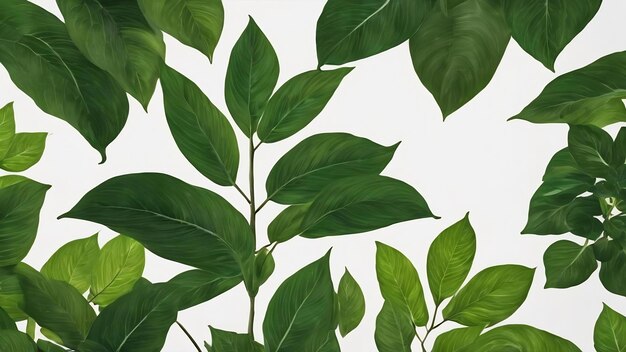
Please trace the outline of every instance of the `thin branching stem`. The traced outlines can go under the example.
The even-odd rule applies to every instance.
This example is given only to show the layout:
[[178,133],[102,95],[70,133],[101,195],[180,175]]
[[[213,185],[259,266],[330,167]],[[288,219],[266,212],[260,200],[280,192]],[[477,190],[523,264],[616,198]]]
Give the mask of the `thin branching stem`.
[[176,323],[179,327],[192,343],[198,352],[202,352],[202,350],[200,347],[189,332],[188,331],[179,321],[176,321]]

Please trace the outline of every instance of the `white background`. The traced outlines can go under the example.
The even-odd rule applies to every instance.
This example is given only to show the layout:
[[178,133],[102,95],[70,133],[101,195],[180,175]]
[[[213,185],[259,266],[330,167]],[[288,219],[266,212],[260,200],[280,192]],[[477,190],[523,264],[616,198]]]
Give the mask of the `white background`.
[[[335,284],[347,266],[362,287],[366,295],[367,313],[360,327],[340,342],[344,351],[375,351],[374,322],[382,302],[375,275],[375,241],[381,241],[400,249],[413,261],[426,285],[425,257],[430,243],[440,231],[460,219],[468,210],[478,238],[478,249],[471,275],[491,265],[515,263],[537,268],[534,284],[525,303],[506,323],[529,324],[570,339],[584,351],[593,351],[593,326],[604,302],[626,314],[626,299],[609,293],[601,286],[596,273],[584,284],[567,290],[543,289],[545,280],[541,258],[546,247],[560,238],[520,235],[526,220],[529,199],[540,183],[541,176],[550,157],[566,144],[566,125],[535,125],[522,121],[505,122],[535,97],[548,82],[558,75],[588,64],[600,57],[626,48],[625,1],[605,0],[598,14],[583,32],[566,48],[557,61],[555,74],[546,69],[511,41],[500,67],[488,87],[468,104],[443,122],[434,100],[414,73],[406,44],[354,64],[357,68],[346,78],[324,111],[306,128],[290,139],[261,147],[257,153],[259,199],[264,199],[264,178],[276,160],[299,141],[315,133],[337,131],[353,133],[386,145],[402,141],[394,159],[383,173],[408,182],[422,193],[441,220],[425,219],[400,224],[366,234],[312,240],[296,238],[275,249],[277,270],[259,293],[256,332],[261,337],[261,324],[267,304],[276,287],[288,276],[333,248],[331,263]],[[164,172],[220,193],[246,214],[246,204],[233,189],[214,185],[193,168],[178,150],[168,129],[163,111],[161,91],[158,87],[147,114],[131,98],[131,113],[126,127],[108,149],[109,161],[99,166],[100,157],[67,123],[41,112],[29,98],[14,87],[4,69],[0,67],[0,106],[14,100],[18,131],[46,131],[50,134],[42,161],[23,174],[51,186],[42,212],[38,238],[26,261],[38,269],[61,244],[99,232],[101,245],[114,234],[100,225],[71,219],[55,220],[58,215],[68,210],[88,191],[105,180],[116,175],[148,171]],[[252,15],[275,47],[281,64],[280,84],[296,74],[316,67],[315,24],[324,4],[324,0],[276,1],[241,1],[225,0],[225,27],[212,65],[199,53],[167,37],[167,62],[196,82],[221,110],[227,114],[223,96],[223,84],[230,50]],[[209,339],[208,325],[227,330],[245,332],[247,320],[247,296],[242,285],[211,301],[180,313],[179,319],[199,341]],[[186,268],[149,254],[144,275],[152,281],[165,281]],[[164,351],[187,351],[193,348],[176,326],[171,328]],[[260,215],[258,245],[267,244],[264,229],[281,208],[270,203]],[[54,0],[33,1],[58,15]],[[239,182],[245,189],[247,169],[242,163]],[[247,145],[242,133],[238,133],[244,163]],[[441,329],[454,327],[454,323],[445,323]]]

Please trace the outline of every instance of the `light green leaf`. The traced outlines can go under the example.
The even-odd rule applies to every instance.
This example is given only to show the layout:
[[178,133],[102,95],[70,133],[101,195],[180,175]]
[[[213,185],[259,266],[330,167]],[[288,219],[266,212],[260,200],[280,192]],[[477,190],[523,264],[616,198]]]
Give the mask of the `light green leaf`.
[[0,160],[0,168],[7,171],[14,172],[19,172],[24,171],[36,164],[41,158],[44,151],[47,133],[18,133],[15,134],[10,146],[3,159]]
[[434,0],[398,0],[394,1],[376,0],[365,1],[353,0],[328,0],[318,20],[316,34],[318,65],[320,67],[325,64],[340,65],[377,54],[399,45],[410,38],[417,30],[433,5]]
[[148,21],[158,28],[172,36],[184,44],[192,47],[198,50],[208,57],[211,62],[214,51],[221,34],[224,22],[224,10],[221,0],[183,0],[179,1],[161,0],[137,0],[142,11]]
[[605,288],[609,291],[617,295],[626,296],[626,280],[623,279],[626,277],[626,250],[623,250],[615,256],[610,261],[601,263],[601,269],[599,274],[600,280]]
[[469,274],[476,250],[476,239],[474,230],[469,222],[469,212],[465,217],[442,232],[432,243],[429,250],[427,260],[427,271],[429,286],[435,302],[438,306],[443,300],[452,296],[457,292]]
[[210,300],[211,299],[218,296],[236,286],[242,281],[241,276],[227,277],[222,277],[206,271],[200,270],[189,270],[177,275],[168,281],[168,284],[177,286],[176,290],[179,304],[177,308],[179,311],[187,309]]
[[374,339],[379,352],[411,352],[411,344],[415,336],[415,332],[414,327],[409,316],[403,313],[398,312],[389,302],[385,302],[376,320],[376,325]]
[[500,352],[504,351],[537,352],[581,352],[581,350],[569,341],[545,331],[530,326],[522,325],[506,325],[489,331],[478,337],[476,341],[470,345],[458,351],[461,352]]
[[247,221],[236,209],[220,196],[208,190],[190,185],[171,176],[155,173],[141,173],[119,176],[108,180],[87,193],[72,210],[61,216],[97,222],[138,241],[148,249],[159,256],[224,276],[235,276],[241,274],[240,265],[254,253],[255,241]]
[[17,275],[13,271],[13,267],[0,267],[0,307],[15,321],[19,321],[27,319],[28,317],[22,310],[24,302],[23,292]]
[[580,125],[595,125],[601,127],[620,121],[626,121],[626,111],[622,99],[626,99],[626,52],[618,52],[606,56],[580,69],[561,75],[548,84],[537,98],[511,119],[521,119],[536,123],[566,123]]
[[612,309],[605,304],[601,313],[595,325],[594,334],[594,346],[597,352],[622,352],[626,350],[626,317],[625,317]]
[[9,103],[0,109],[0,160],[5,156],[13,140],[16,131],[14,115],[14,110],[13,103]]
[[597,263],[591,246],[581,246],[573,242],[565,240],[554,242],[546,251],[543,258],[545,267],[546,281],[545,288],[566,288],[576,286],[587,280],[597,268]]
[[600,7],[602,0],[530,0],[524,1],[508,0],[505,4],[506,17],[511,29],[512,35],[522,48],[549,69],[554,71],[554,64],[557,57],[566,46],[589,22],[593,18]]
[[292,78],[282,85],[271,98],[259,123],[257,132],[260,140],[265,143],[271,143],[279,141],[291,136],[305,127],[323,110],[345,76],[350,72],[353,68],[341,68],[327,71],[315,70],[304,72]]
[[509,317],[519,308],[526,298],[534,277],[534,270],[520,265],[501,265],[488,268],[480,272],[475,276],[454,296],[443,310],[443,319],[454,321],[466,326],[491,326]]
[[612,153],[613,147],[613,141],[610,135],[599,127],[591,126],[571,126],[568,135],[568,148],[572,156],[576,162],[587,174],[597,177],[606,177],[614,172],[610,167],[613,157]]
[[510,33],[500,1],[488,0],[464,0],[435,6],[415,35],[410,40],[410,50],[414,68],[422,82],[435,98],[445,118],[465,104],[485,88],[493,76],[502,58],[510,38]]
[[249,335],[220,330],[209,326],[211,332],[212,342],[212,347],[211,352],[263,352],[263,346],[257,343],[252,341]]
[[417,271],[409,259],[397,250],[380,242],[376,242],[377,249],[376,256],[376,273],[382,295],[386,302],[392,306],[397,313],[406,314],[416,326],[425,326],[428,321],[429,314],[425,299],[423,289]]
[[239,160],[239,151],[235,134],[231,126],[224,115],[211,103],[198,86],[178,72],[164,65],[161,80],[163,91],[166,116],[171,132],[178,147],[190,163],[207,178],[220,185],[226,186],[235,184]]
[[85,58],[71,41],[64,24],[55,16],[43,9],[25,0],[5,0],[0,3],[0,62],[4,65],[16,86],[29,95],[42,110],[67,122],[80,132],[83,137],[106,159],[105,149],[115,139],[122,129],[128,116],[128,101],[124,92],[109,75],[92,64]]
[[339,329],[342,337],[344,337],[358,326],[365,314],[365,299],[362,291],[359,285],[346,268],[346,269],[339,283],[337,295],[338,295],[339,313]]
[[312,136],[301,142],[284,155],[274,166],[267,177],[266,188],[269,199],[282,204],[296,204],[310,202],[327,185],[341,178],[370,174],[376,175],[383,171],[393,156],[398,144],[387,147],[377,144],[367,139],[344,133],[325,133]]
[[17,327],[13,319],[8,314],[5,310],[0,307],[0,330],[17,330]]
[[296,205],[290,206],[282,211],[268,226],[268,237],[271,242],[277,242],[279,243],[284,242],[296,236],[301,233],[301,225],[304,217],[308,211],[310,204],[304,204],[300,205]]
[[225,91],[225,99],[229,110],[235,122],[248,138],[256,131],[258,123],[262,115],[276,85],[279,74],[279,62],[273,47],[251,16],[246,28],[236,43],[232,50],[226,74]]
[[144,17],[136,1],[115,2],[103,0],[57,0],[57,4],[65,20],[67,30],[72,40],[87,59],[113,76],[121,86],[141,103],[146,110],[154,91],[159,74],[161,63],[165,56],[165,46],[161,33],[149,24]]
[[43,266],[40,272],[47,278],[66,282],[75,287],[78,291],[82,293],[88,290],[91,284],[91,276],[93,268],[98,260],[100,253],[100,249],[98,243],[98,235],[96,234],[90,237],[72,241],[67,243],[57,250]]
[[482,327],[478,326],[474,327],[459,328],[448,331],[438,336],[437,337],[432,348],[432,352],[455,352],[459,351],[466,346],[472,344],[480,335],[483,329]]
[[0,330],[0,345],[4,351],[34,352],[38,352],[37,346],[33,340],[29,336],[24,333],[18,331],[12,330]]
[[91,276],[91,287],[89,297],[92,302],[103,307],[110,304],[123,295],[131,291],[137,280],[141,278],[145,263],[144,247],[138,242],[128,237],[120,235],[111,240],[103,246],[99,257],[93,268]]
[[314,352],[323,346],[327,341],[329,331],[334,330],[333,317],[335,295],[330,275],[329,264],[330,251],[325,256],[300,270],[283,282],[276,291],[269,303],[263,325],[266,352]]

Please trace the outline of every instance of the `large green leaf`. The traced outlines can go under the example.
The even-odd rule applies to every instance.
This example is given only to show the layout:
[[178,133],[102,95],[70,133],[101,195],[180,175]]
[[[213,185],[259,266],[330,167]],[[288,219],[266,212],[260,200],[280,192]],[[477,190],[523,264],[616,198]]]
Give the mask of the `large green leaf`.
[[320,67],[325,64],[339,65],[374,55],[394,47],[409,39],[417,30],[433,5],[434,0],[396,0],[392,1],[382,0],[328,0],[318,20],[316,34],[318,65]]
[[466,326],[491,326],[509,317],[519,308],[526,298],[534,277],[534,270],[520,265],[501,265],[488,268],[480,272],[475,276],[454,296],[443,310],[443,319],[454,321]]
[[440,304],[443,300],[452,296],[457,292],[469,274],[476,250],[476,239],[474,230],[469,222],[469,212],[465,217],[442,232],[432,243],[428,252],[427,263],[427,271],[429,286],[436,305]]
[[444,1],[434,8],[415,35],[410,39],[410,50],[414,68],[421,81],[433,95],[445,118],[465,104],[485,88],[493,76],[502,58],[510,38],[509,30],[501,3],[493,0],[465,0],[461,1]]
[[613,173],[610,165],[612,162],[613,141],[610,135],[601,128],[594,126],[571,126],[568,135],[568,148],[572,156],[576,162],[587,174],[597,177],[606,177]]
[[254,253],[255,241],[245,217],[220,196],[208,190],[193,186],[171,176],[155,173],[141,173],[115,177],[103,183],[87,193],[71,211],[62,216],[94,221],[133,238],[143,244],[146,248],[159,256],[221,275],[233,276],[241,274],[240,265]]
[[239,151],[235,134],[230,124],[222,113],[211,103],[198,86],[181,74],[171,68],[163,66],[161,81],[163,89],[165,110],[167,119],[171,132],[178,147],[190,163],[207,178],[220,185],[234,185],[236,178],[239,162]]
[[396,310],[389,302],[385,302],[381,310],[376,319],[375,336],[374,334],[375,342],[379,352],[411,352],[411,344],[415,336],[415,332],[414,327],[409,316]]
[[291,136],[305,127],[323,110],[345,76],[350,72],[353,68],[340,68],[327,71],[315,70],[304,72],[292,78],[282,85],[271,98],[259,123],[257,132],[260,140],[266,143],[276,142]]
[[626,350],[626,317],[625,317],[612,309],[605,304],[601,313],[595,325],[594,334],[594,346],[597,352],[622,352]]
[[187,271],[177,275],[168,281],[168,284],[176,287],[176,293],[178,304],[177,308],[179,311],[190,308],[194,306],[205,302],[227,291],[236,286],[242,281],[241,276],[225,277],[219,276],[206,271],[196,269]]
[[92,63],[111,74],[121,86],[141,103],[146,110],[154,91],[159,74],[160,65],[165,55],[165,46],[161,33],[149,24],[144,17],[136,1],[80,0],[57,0],[57,4],[64,18],[68,33],[78,48]]
[[394,310],[399,313],[406,314],[416,326],[425,326],[428,321],[429,314],[425,299],[423,289],[417,271],[409,259],[397,250],[380,242],[376,242],[377,247],[376,258],[376,273],[382,295],[386,302],[393,306]]
[[522,48],[549,69],[554,71],[554,64],[557,57],[565,47],[588,23],[594,16],[600,7],[602,0],[529,0],[522,1],[514,0],[506,0],[505,5],[506,17],[511,29],[512,35]]
[[626,52],[618,52],[603,57],[587,66],[560,76],[549,83],[535,100],[534,100],[512,119],[521,119],[536,123],[563,123],[593,125],[601,127],[620,121],[626,121],[626,110],[622,101],[626,96]]
[[241,130],[249,137],[256,131],[258,123],[262,115],[276,85],[279,74],[279,64],[277,56],[271,44],[254,20],[250,17],[248,25],[236,43],[232,50],[226,74],[225,89],[225,100],[232,117]]
[[545,331],[530,326],[522,325],[506,325],[489,331],[478,337],[476,341],[462,349],[458,352],[496,352],[509,351],[532,352],[581,352],[581,350],[569,341]]
[[168,284],[147,284],[145,285],[138,285],[128,294],[122,297],[105,308],[94,322],[86,341],[80,348],[80,352],[98,352],[102,351],[131,352],[157,352],[162,350],[168,330],[177,319],[176,298],[176,290]]
[[437,337],[432,348],[432,352],[456,352],[473,343],[480,335],[483,329],[480,325],[476,327],[459,328],[448,331],[438,336]]
[[581,246],[573,242],[565,240],[561,240],[551,245],[546,251],[543,258],[545,267],[546,281],[545,288],[566,288],[578,285],[588,279],[597,268],[597,262],[593,250],[591,246]]
[[611,292],[622,296],[626,296],[626,280],[623,279],[626,277],[626,250],[623,250],[614,257],[609,262],[602,262],[599,277],[604,287]]
[[98,235],[96,234],[90,237],[69,242],[57,250],[42,267],[41,273],[48,278],[67,282],[73,286],[82,293],[88,290],[91,285],[92,279],[91,275],[94,266],[98,261],[100,250],[98,243]]
[[282,204],[296,204],[310,202],[328,184],[341,178],[370,174],[375,175],[379,174],[391,160],[398,144],[387,147],[377,144],[367,139],[344,133],[325,133],[312,136],[301,142],[284,155],[274,166],[270,172],[266,184],[266,189],[269,199]]
[[0,176],[0,212],[1,216],[0,221],[0,267],[14,265],[20,262],[28,253],[35,239],[39,222],[39,215],[46,193],[50,186],[38,183],[23,176]]
[[23,292],[19,281],[19,277],[13,272],[12,267],[0,267],[0,306],[13,320],[17,321],[24,320],[28,317],[22,310],[24,302]]
[[138,242],[128,237],[120,235],[106,243],[103,247],[99,257],[92,270],[91,278],[90,301],[103,307],[108,305],[118,298],[131,291],[135,284],[141,277],[144,269],[145,261],[145,255],[143,246]]
[[33,99],[40,108],[47,113],[63,119],[79,131],[88,142],[106,159],[105,149],[118,135],[126,122],[128,111],[128,101],[124,92],[109,75],[92,64],[83,56],[70,39],[64,24],[58,18],[39,7],[25,0],[5,0],[0,3],[0,62],[4,65],[15,84]]
[[385,227],[400,222],[429,217],[434,217],[423,197],[412,187],[404,182],[387,177],[376,175],[368,175],[341,179],[324,188],[313,201],[303,219],[301,227],[302,236],[310,238],[358,233],[365,232]]
[[330,251],[325,256],[303,268],[283,282],[276,291],[269,303],[263,325],[266,352],[313,352],[325,345],[329,331],[336,329],[333,320],[335,294],[330,275],[329,265]]
[[143,13],[150,23],[177,39],[184,44],[188,45],[198,50],[208,57],[211,62],[214,51],[221,34],[224,22],[224,10],[221,0],[182,0],[178,1],[162,0],[137,0],[138,3]]
[[301,223],[308,210],[310,204],[304,204],[300,205],[293,205],[283,210],[268,226],[268,237],[271,242],[284,242],[296,236],[301,233]]
[[347,269],[346,269],[339,283],[337,295],[338,295],[339,313],[339,329],[342,337],[344,337],[358,326],[365,314],[365,299],[362,291],[359,285]]
[[0,330],[17,330],[17,327],[13,319],[8,314],[5,310],[0,307]]
[[263,346],[251,340],[250,336],[246,334],[240,334],[228,331],[221,330],[211,327],[210,327],[212,342],[211,352],[263,352]]
[[24,333],[18,331],[12,330],[0,330],[0,346],[3,351],[28,352],[38,352],[37,344],[32,340],[29,336]]

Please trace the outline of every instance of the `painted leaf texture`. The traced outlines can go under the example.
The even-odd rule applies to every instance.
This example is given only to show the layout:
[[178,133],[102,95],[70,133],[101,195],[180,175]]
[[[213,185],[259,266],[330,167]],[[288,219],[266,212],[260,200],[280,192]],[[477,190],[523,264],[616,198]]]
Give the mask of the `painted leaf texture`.
[[593,250],[591,246],[581,246],[573,242],[565,240],[554,242],[546,251],[543,258],[545,267],[546,280],[545,288],[566,288],[578,285],[586,281],[597,268],[597,262]]
[[0,307],[15,321],[19,321],[27,319],[28,316],[22,310],[24,303],[23,291],[20,284],[18,276],[14,272],[12,267],[0,267],[0,287],[3,287],[0,291]]
[[409,316],[396,310],[390,302],[385,302],[381,310],[376,319],[376,323],[374,339],[379,352],[410,352],[412,343],[415,337],[415,332],[413,324]]
[[36,344],[32,340],[29,336],[24,333],[18,331],[12,330],[0,330],[0,346],[1,346],[8,351],[33,352],[39,352]]
[[212,299],[238,285],[242,280],[241,276],[226,277],[218,275],[205,271],[196,269],[187,271],[177,275],[167,282],[169,284],[176,287],[176,293],[178,305],[177,308],[179,311],[187,309]]
[[318,64],[319,68],[326,64],[339,65],[371,56],[380,53],[396,46],[408,40],[417,30],[433,5],[434,0],[328,0],[317,22],[316,37]]
[[512,36],[522,48],[549,69],[554,71],[554,64],[558,55],[591,20],[599,9],[603,0],[506,0],[505,5],[507,21],[511,29]]
[[626,52],[617,52],[601,58],[587,66],[560,76],[550,82],[536,98],[518,114],[510,119],[521,119],[536,123],[565,123],[579,125],[593,125],[601,127],[622,121],[626,121],[626,109],[622,101],[626,96]]
[[178,1],[164,0],[136,0],[144,15],[151,24],[163,31],[171,35],[184,44],[192,47],[198,50],[208,57],[211,62],[214,51],[220,37],[224,23],[224,10],[221,0],[182,0]]
[[7,312],[1,308],[0,309],[0,331],[3,330],[17,330],[17,327],[13,319],[9,316]]
[[86,220],[102,224],[139,242],[150,251],[164,258],[222,275],[233,276],[241,273],[240,264],[254,253],[255,241],[246,219],[222,197],[208,190],[193,186],[171,176],[155,173],[141,173],[119,176],[108,180],[87,193],[72,210],[61,216]]
[[6,171],[15,172],[19,172],[27,170],[39,161],[44,151],[47,133],[16,133],[13,103],[9,103],[4,107],[0,109],[0,168]]
[[435,6],[415,35],[410,39],[410,50],[414,68],[421,81],[435,98],[445,118],[468,102],[487,86],[494,74],[503,56],[510,39],[510,33],[505,18],[501,2],[494,0],[459,0],[457,1],[444,1]]
[[458,352],[463,348],[473,343],[480,335],[483,328],[479,326],[477,327],[473,327],[459,328],[448,331],[438,336],[435,341],[433,347],[432,352]]
[[597,352],[623,352],[626,348],[626,317],[625,317],[612,309],[605,304],[601,313],[596,323],[594,331],[594,345]]
[[522,325],[506,325],[489,331],[478,337],[476,341],[468,346],[458,351],[461,352],[494,352],[509,351],[532,352],[551,352],[555,351],[564,352],[581,352],[581,350],[569,341],[545,331],[530,326]]
[[120,85],[143,105],[146,110],[154,91],[159,74],[161,62],[165,55],[165,46],[161,32],[152,27],[145,19],[136,1],[88,0],[57,0],[57,4],[65,20],[67,30],[72,40],[87,59],[113,76]]
[[220,330],[212,327],[210,327],[213,347],[208,352],[264,352],[263,346],[255,342],[253,342],[249,335]]
[[112,77],[89,62],[72,42],[63,23],[47,11],[25,0],[7,0],[0,2],[0,62],[5,67],[16,86],[29,95],[42,110],[67,122],[80,132],[83,137],[101,154],[103,162],[106,158],[105,148],[117,137],[125,124],[129,110],[127,97]]
[[339,283],[338,292],[337,292],[339,308],[339,329],[342,336],[344,337],[358,326],[365,314],[365,298],[359,285],[347,269],[346,269]]
[[295,205],[289,207],[283,210],[268,226],[268,239],[272,242],[277,242],[279,243],[284,242],[300,234],[301,232],[301,223],[308,210],[310,203],[309,204]]
[[91,285],[91,281],[92,269],[98,260],[100,253],[100,249],[98,245],[98,235],[96,234],[87,238],[75,240],[67,243],[57,250],[43,266],[40,272],[47,278],[66,282],[73,286],[81,293],[87,291]]
[[610,260],[601,264],[601,269],[599,275],[601,282],[606,289],[611,292],[622,296],[626,296],[626,281],[623,279],[626,275],[626,250],[622,250]]

